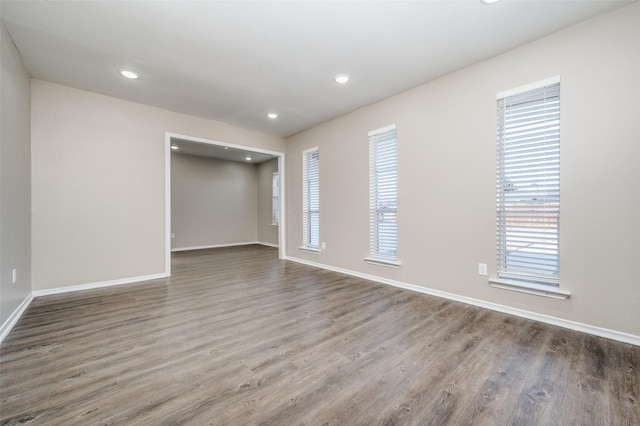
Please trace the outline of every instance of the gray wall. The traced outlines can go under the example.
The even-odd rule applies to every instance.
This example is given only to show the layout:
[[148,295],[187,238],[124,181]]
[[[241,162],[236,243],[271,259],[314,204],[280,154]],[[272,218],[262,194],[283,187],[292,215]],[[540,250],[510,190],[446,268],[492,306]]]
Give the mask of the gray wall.
[[258,181],[258,241],[264,243],[275,245],[279,244],[278,226],[272,225],[272,181],[273,173],[278,170],[278,159],[276,158],[257,165]]
[[279,152],[284,152],[284,139],[266,135],[216,122],[33,79],[32,84],[32,258],[33,290],[43,290],[160,274],[165,272],[166,247],[165,242],[165,183],[168,166],[165,160],[165,137],[168,132]]
[[[640,24],[640,2],[588,21],[293,136],[287,140],[288,210],[287,253],[291,257],[398,281],[508,307],[640,336],[640,289],[636,267],[640,254],[640,166]],[[563,301],[492,288],[478,272],[478,262],[488,263],[490,275],[495,276],[495,185],[496,93],[557,75],[561,75],[561,288],[573,292],[570,299]],[[368,253],[368,131],[397,123],[399,157],[399,270],[366,264],[363,259]],[[300,251],[302,226],[301,209],[302,151],[315,146],[320,147],[321,241],[326,241],[326,250],[317,255]]]
[[[18,52],[4,26],[0,24],[0,42],[1,46],[0,59],[1,66],[0,135],[0,324],[4,324],[9,317],[31,293],[31,179],[30,156],[30,80]],[[17,269],[17,282],[12,284],[12,270]]]
[[171,210],[172,233],[176,234],[172,241],[172,249],[179,249],[255,242],[257,237],[258,207],[258,177],[256,165],[196,156],[171,153]]

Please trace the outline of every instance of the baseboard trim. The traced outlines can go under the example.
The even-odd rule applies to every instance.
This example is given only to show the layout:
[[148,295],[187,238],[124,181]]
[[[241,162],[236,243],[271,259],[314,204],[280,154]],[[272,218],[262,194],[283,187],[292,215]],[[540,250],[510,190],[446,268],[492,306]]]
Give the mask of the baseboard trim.
[[12,313],[2,325],[0,328],[0,343],[2,343],[6,337],[22,316],[34,298],[33,294],[29,294]]
[[279,245],[277,244],[265,242],[258,242],[255,244],[257,244],[270,247],[279,248]]
[[36,290],[32,292],[32,297],[37,297],[71,292],[95,289],[114,286],[135,283],[145,281],[166,278],[170,276],[165,273],[160,273],[156,274],[106,281],[62,287],[40,290]]
[[538,313],[511,307],[464,296],[389,279],[377,276],[332,266],[288,256],[284,259],[295,262],[348,275],[421,293],[456,301],[492,310],[565,328],[638,346],[640,346],[640,336],[599,327]]
[[195,250],[218,248],[230,247],[257,244],[264,244],[256,241],[252,241],[250,242],[246,242],[230,243],[210,245],[198,246],[185,247],[175,248],[171,249],[171,252],[175,252]]

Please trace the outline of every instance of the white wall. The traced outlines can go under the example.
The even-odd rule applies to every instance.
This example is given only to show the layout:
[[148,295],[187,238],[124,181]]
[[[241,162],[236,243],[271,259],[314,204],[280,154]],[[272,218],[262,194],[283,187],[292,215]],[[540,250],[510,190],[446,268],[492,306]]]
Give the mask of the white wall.
[[[640,166],[640,3],[633,4],[537,41],[301,133],[287,139],[288,205],[288,256],[348,270],[597,327],[640,336],[640,289],[635,266],[640,256]],[[561,288],[573,292],[570,299],[562,301],[492,288],[477,272],[478,262],[489,263],[489,274],[495,276],[495,175],[496,93],[557,75],[561,75]],[[368,131],[396,123],[399,148],[399,259],[403,266],[398,270],[366,264],[363,259],[368,253]],[[320,148],[321,241],[326,241],[326,250],[317,255],[301,251],[301,152],[315,145]]]
[[172,241],[172,249],[189,248],[252,242],[257,241],[258,205],[258,174],[256,165],[196,156],[171,153],[171,208],[172,233],[176,234]]
[[[31,294],[31,218],[30,213],[31,201],[30,136],[30,80],[21,58],[4,26],[0,24],[0,61],[1,67],[0,98],[0,325],[5,323],[11,315]],[[13,283],[12,270],[17,270],[17,282]]]
[[165,273],[165,133],[169,132],[273,151],[284,151],[283,139],[246,130],[224,124],[33,79],[31,88],[32,96],[32,255],[33,290],[40,290],[126,279]]
[[277,158],[257,164],[258,182],[258,241],[264,243],[275,245],[279,245],[278,226],[272,225],[272,183],[273,173],[278,171],[278,159]]

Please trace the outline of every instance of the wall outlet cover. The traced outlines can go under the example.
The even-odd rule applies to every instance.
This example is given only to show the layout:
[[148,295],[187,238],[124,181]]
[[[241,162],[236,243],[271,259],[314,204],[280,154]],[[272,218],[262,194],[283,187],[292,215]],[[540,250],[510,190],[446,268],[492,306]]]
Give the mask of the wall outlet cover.
[[479,263],[478,266],[478,271],[479,275],[485,276],[488,274],[487,271],[487,264],[481,263]]

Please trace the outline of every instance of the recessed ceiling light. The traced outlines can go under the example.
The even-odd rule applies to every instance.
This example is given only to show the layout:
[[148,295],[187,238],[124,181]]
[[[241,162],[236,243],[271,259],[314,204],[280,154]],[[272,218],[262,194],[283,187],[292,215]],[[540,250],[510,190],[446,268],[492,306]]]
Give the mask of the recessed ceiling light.
[[489,5],[494,4],[500,1],[501,0],[480,0],[481,3],[485,5]]
[[171,148],[173,150],[178,150],[179,148],[178,146],[172,145]]
[[226,146],[225,145],[224,149],[227,150],[230,148]]
[[249,156],[248,156],[244,159],[247,161],[251,161],[253,159]]
[[139,74],[133,71],[125,69],[120,69],[119,72],[121,75],[127,78],[132,79],[137,79],[139,78]]
[[348,82],[350,80],[350,76],[347,74],[339,74],[334,77],[335,82],[340,84],[344,84]]
[[278,114],[274,112],[269,112],[271,113],[267,113],[267,117],[271,119],[275,119],[278,118]]

